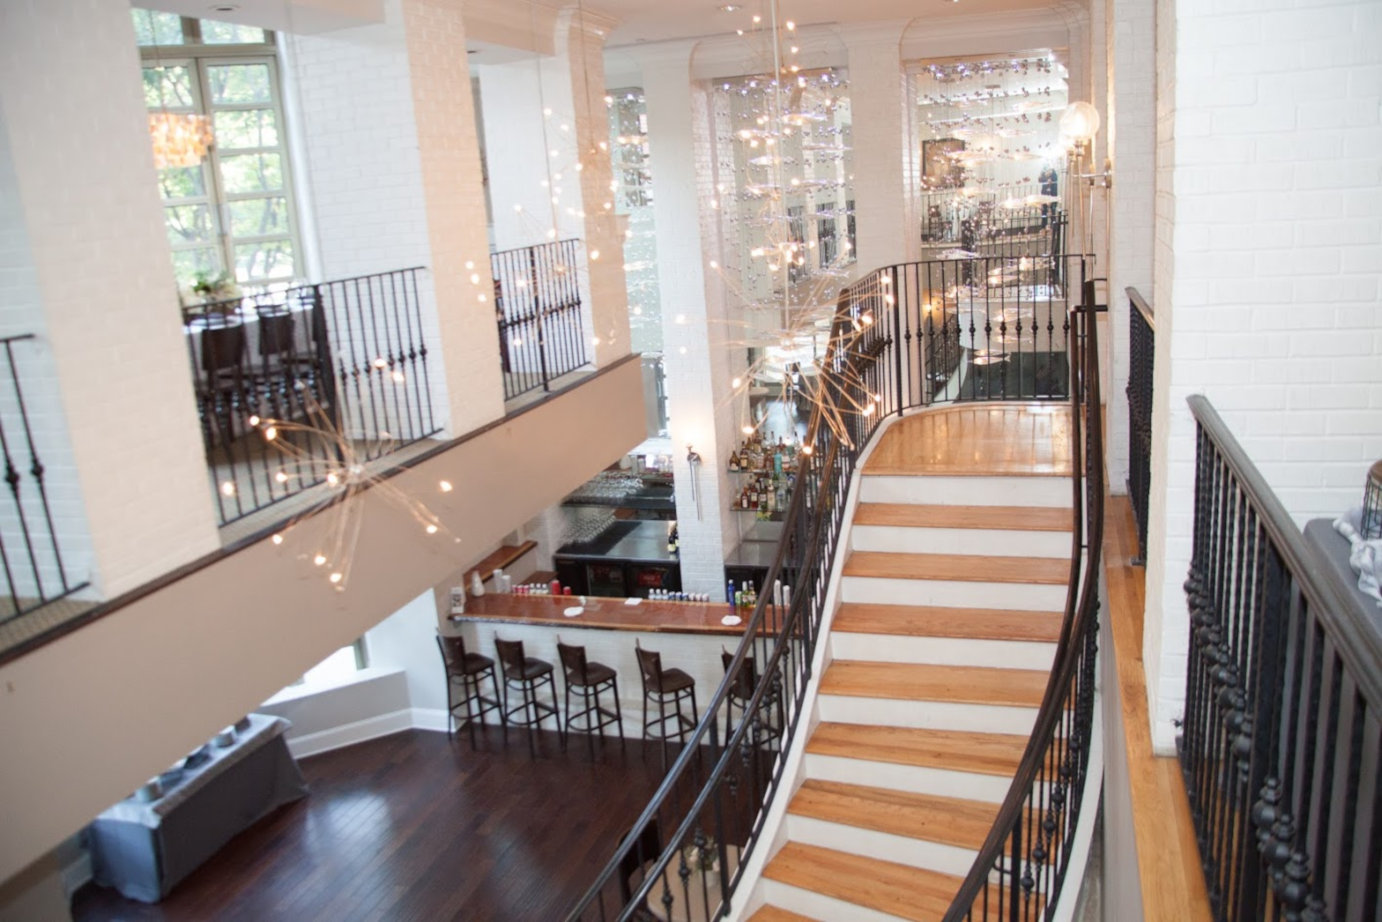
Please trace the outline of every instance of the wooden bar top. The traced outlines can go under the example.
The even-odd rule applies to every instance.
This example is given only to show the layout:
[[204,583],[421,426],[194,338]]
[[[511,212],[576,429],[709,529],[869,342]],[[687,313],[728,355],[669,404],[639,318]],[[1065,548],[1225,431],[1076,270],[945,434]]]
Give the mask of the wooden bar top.
[[[638,605],[628,605],[623,598],[587,596],[582,615],[568,617],[563,613],[567,608],[580,606],[580,596],[544,596],[488,593],[480,598],[467,597],[465,614],[449,616],[453,624],[468,622],[498,622],[561,626],[565,628],[584,628],[671,633],[741,635],[744,624],[724,625],[721,620],[730,612],[727,603],[642,600]],[[742,609],[736,612],[746,622],[751,610]]]

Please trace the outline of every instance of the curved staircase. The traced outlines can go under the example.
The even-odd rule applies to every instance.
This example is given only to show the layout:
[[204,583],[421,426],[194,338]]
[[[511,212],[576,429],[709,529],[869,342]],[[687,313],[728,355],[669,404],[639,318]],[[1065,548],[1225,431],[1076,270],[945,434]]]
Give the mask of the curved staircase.
[[[1025,448],[1010,433],[989,440],[960,428],[962,410],[940,411],[900,420],[887,430],[864,469],[823,673],[795,792],[752,900],[754,922],[940,920],[989,831],[1027,743],[1052,663],[1066,597],[1071,554],[1071,489],[1060,412],[1006,406],[1009,424],[1030,435]],[[935,454],[941,418],[947,419],[957,441]],[[920,427],[929,427],[931,453],[908,452]]]

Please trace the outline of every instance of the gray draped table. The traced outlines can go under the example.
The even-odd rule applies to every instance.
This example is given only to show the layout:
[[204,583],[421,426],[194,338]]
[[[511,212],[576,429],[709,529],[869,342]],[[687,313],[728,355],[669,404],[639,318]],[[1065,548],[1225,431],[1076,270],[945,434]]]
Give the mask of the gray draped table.
[[250,725],[229,748],[211,747],[211,760],[186,772],[182,780],[160,798],[146,803],[130,797],[106,810],[89,825],[87,832],[95,883],[114,888],[129,899],[155,903],[232,838],[280,806],[302,798],[308,789],[282,735],[291,725],[281,718],[255,714],[249,716]]

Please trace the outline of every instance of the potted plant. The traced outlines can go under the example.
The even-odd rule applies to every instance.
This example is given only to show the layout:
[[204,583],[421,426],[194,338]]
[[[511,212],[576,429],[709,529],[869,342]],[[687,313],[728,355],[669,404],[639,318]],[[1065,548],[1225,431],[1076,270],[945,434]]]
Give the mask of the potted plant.
[[241,305],[242,293],[232,274],[225,272],[215,274],[204,272],[198,272],[188,290],[188,306],[200,306],[200,313],[229,316],[237,313]]

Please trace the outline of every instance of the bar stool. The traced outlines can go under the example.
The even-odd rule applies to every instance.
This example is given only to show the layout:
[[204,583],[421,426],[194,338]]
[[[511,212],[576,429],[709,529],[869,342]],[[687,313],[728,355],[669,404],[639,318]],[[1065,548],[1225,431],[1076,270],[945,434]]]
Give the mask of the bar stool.
[[[636,654],[640,668],[644,701],[643,733],[645,738],[661,740],[663,769],[667,767],[667,742],[675,732],[678,742],[684,742],[686,732],[696,727],[698,716],[695,695],[695,679],[680,669],[662,669],[660,653],[642,649],[636,640]],[[649,719],[649,701],[659,704],[658,718]],[[689,700],[691,708],[691,717],[686,717],[682,711],[682,704]],[[675,707],[675,713],[669,714],[667,710],[668,703]],[[675,731],[667,727],[669,721],[674,722]]]
[[[485,713],[498,710],[502,725],[504,718],[499,699],[499,688],[492,658],[480,654],[467,652],[462,636],[443,636],[438,634],[436,638],[448,679],[448,737],[454,737],[455,723],[459,720],[468,728],[472,747],[476,748],[474,724],[478,721],[482,726]],[[494,697],[484,697],[481,688],[481,681],[487,674],[494,687]],[[465,711],[464,718],[456,712],[463,707]],[[460,701],[456,696],[459,689]]]
[[[536,756],[534,732],[549,714],[556,724],[562,748],[566,746],[558,709],[552,663],[525,656],[523,643],[519,641],[507,641],[496,638],[495,645],[499,660],[504,689],[502,714],[507,724],[511,723],[528,728],[530,755]],[[539,701],[536,695],[544,682],[551,688],[551,704]],[[514,707],[509,706],[508,699],[511,688],[522,691],[522,703]]]
[[[753,656],[746,656],[741,669],[728,689],[726,699],[726,721],[724,739],[726,744],[733,733],[733,709],[737,705],[743,717],[759,682]],[[781,736],[784,719],[781,694],[777,689],[768,688],[761,701],[761,710],[771,709],[777,717],[776,724],[766,719],[760,721],[759,730],[766,738]],[[722,648],[722,663],[724,670],[728,673],[734,657],[733,653]]]
[[[616,670],[603,664],[587,660],[584,646],[563,645],[558,638],[557,648],[563,668],[565,684],[565,728],[568,735],[574,729],[586,734],[592,760],[594,759],[594,745],[593,734],[598,733],[603,744],[604,727],[615,723],[618,727],[622,750],[625,746]],[[613,698],[613,710],[600,706],[600,695],[606,690],[611,690]],[[581,697],[582,710],[573,711],[571,697],[574,688]],[[577,718],[584,718],[584,727],[575,725]]]

